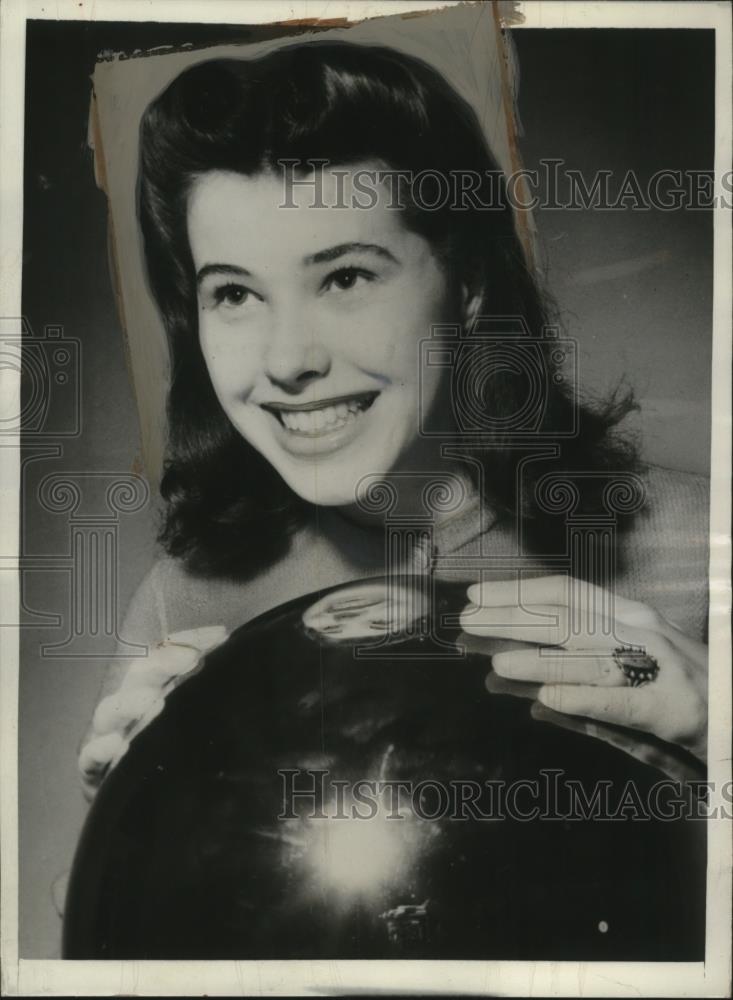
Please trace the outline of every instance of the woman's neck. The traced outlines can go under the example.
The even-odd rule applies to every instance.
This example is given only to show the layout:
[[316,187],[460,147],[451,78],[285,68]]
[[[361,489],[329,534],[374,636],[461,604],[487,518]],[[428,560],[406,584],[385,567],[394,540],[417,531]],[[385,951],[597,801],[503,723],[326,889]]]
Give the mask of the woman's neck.
[[419,522],[430,521],[436,526],[459,515],[476,501],[476,489],[465,469],[457,464],[443,461],[444,470],[428,473],[415,470],[402,470],[372,479],[354,504],[332,508],[336,516],[353,525],[382,533],[386,523],[404,522],[406,527]]

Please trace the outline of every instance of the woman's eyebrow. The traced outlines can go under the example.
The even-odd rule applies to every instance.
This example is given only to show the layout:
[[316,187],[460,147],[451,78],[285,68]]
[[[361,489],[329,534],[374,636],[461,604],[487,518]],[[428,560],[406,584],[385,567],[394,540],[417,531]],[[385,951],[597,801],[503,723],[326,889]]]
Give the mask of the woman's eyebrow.
[[239,276],[250,277],[251,273],[247,269],[231,264],[226,264],[216,263],[214,264],[207,264],[201,267],[197,273],[197,284],[200,285],[205,278],[211,274],[233,274]]
[[[307,265],[333,261],[351,252],[371,252],[394,263],[399,264],[398,260],[386,247],[376,244],[357,242],[348,242],[330,247],[303,258],[303,262]],[[206,277],[212,274],[223,274],[236,275],[242,277],[252,277],[251,271],[237,265],[221,263],[204,264],[197,272],[197,284],[200,285]]]
[[351,252],[370,252],[387,259],[395,263],[399,263],[395,257],[386,247],[376,244],[356,242],[348,242],[330,247],[303,258],[303,262],[308,265],[332,261]]

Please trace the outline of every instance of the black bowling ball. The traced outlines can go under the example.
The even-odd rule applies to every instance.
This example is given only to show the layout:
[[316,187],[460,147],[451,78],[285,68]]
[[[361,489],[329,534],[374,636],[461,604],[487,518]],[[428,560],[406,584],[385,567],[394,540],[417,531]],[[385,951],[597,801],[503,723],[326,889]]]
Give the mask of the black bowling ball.
[[241,627],[168,697],[165,709],[135,740],[96,796],[80,841],[68,890],[63,953],[69,959],[255,959],[378,958],[628,960],[701,960],[704,946],[705,827],[699,820],[609,819],[567,817],[572,787],[590,802],[599,787],[615,807],[630,791],[644,804],[663,775],[601,741],[534,718],[531,698],[487,690],[488,651],[508,644],[485,642],[482,655],[466,647],[455,616],[465,601],[465,587],[439,584],[432,595],[406,579],[393,581],[387,602],[384,581],[369,581],[294,601]]

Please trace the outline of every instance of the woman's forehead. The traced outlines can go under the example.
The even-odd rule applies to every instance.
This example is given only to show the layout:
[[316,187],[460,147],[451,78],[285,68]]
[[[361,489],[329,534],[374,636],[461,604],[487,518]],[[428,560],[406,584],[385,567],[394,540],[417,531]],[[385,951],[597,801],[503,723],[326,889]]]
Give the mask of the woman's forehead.
[[194,257],[198,266],[211,256],[237,257],[251,252],[258,259],[270,257],[307,263],[330,248],[352,244],[376,253],[381,249],[401,260],[414,258],[427,250],[426,241],[406,228],[388,185],[379,178],[378,170],[372,163],[347,167],[324,168],[293,176],[292,171],[268,171],[249,176],[229,171],[211,171],[197,177],[191,188],[188,204],[188,233]]

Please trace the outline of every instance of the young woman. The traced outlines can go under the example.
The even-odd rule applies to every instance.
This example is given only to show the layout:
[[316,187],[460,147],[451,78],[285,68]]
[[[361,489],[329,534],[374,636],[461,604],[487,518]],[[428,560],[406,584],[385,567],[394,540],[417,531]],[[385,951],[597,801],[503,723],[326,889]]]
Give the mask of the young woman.
[[[497,169],[474,113],[434,70],[417,60],[384,48],[309,41],[254,60],[211,61],[185,71],[149,108],[142,123],[139,207],[150,286],[168,331],[171,359],[168,458],[162,483],[165,555],[138,588],[123,633],[150,645],[150,657],[112,676],[80,761],[91,791],[143,725],[162,708],[165,691],[231,629],[290,599],[333,585],[404,569],[464,580],[467,586],[465,632],[529,640],[534,646],[493,658],[494,673],[540,684],[539,702],[560,712],[642,730],[704,758],[706,738],[706,493],[698,477],[643,467],[613,430],[632,405],[628,398],[595,408],[581,405],[563,381],[546,305],[529,270]],[[390,520],[397,504],[403,525],[431,517],[431,552],[405,543],[386,566],[386,535],[401,535]],[[445,499],[426,508],[426,484],[438,483]],[[557,647],[556,657],[539,656],[538,646]]]

